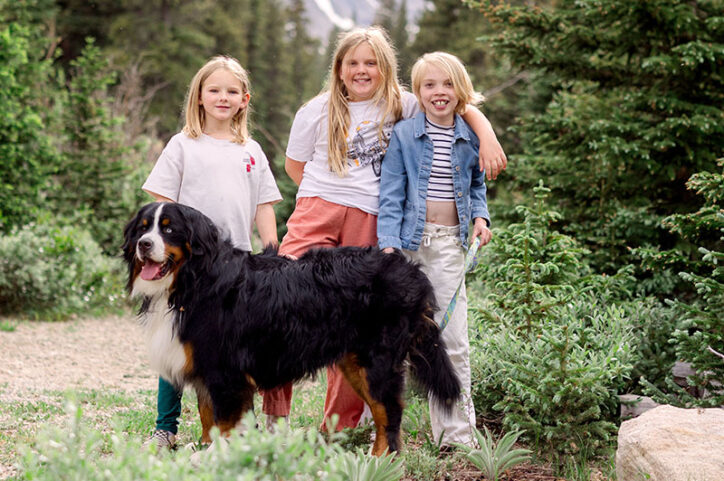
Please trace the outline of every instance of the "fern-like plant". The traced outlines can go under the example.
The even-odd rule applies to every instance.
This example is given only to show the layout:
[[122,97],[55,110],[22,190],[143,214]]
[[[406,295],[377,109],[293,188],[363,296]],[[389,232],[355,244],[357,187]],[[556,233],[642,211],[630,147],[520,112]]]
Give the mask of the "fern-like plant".
[[480,446],[479,450],[463,444],[456,443],[456,446],[465,452],[465,457],[481,471],[486,478],[491,481],[497,481],[501,474],[513,467],[529,460],[531,451],[526,449],[512,449],[514,444],[522,433],[520,432],[509,432],[496,442],[488,429],[484,426],[485,434],[481,433],[478,429],[474,429],[474,433]]

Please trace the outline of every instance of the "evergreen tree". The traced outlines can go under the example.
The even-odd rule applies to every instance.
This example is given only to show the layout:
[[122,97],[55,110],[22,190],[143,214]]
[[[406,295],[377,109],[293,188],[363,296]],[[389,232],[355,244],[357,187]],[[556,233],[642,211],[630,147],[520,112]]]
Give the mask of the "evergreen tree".
[[289,42],[292,57],[291,72],[292,100],[291,110],[293,112],[306,101],[321,90],[325,72],[324,64],[326,60],[319,54],[320,42],[309,35],[308,30],[309,23],[307,18],[303,0],[292,0],[289,10],[289,18],[291,25],[291,29],[288,42]]
[[[560,215],[546,204],[551,192],[541,183],[533,189],[534,206],[517,206],[519,221],[502,228],[495,228],[493,239],[482,251],[485,261],[478,265],[475,277],[485,285],[484,308],[471,310],[472,372],[476,381],[473,391],[476,411],[488,416],[502,414],[506,429],[512,431],[524,430],[527,438],[536,443],[539,450],[549,451],[557,457],[573,454],[584,457],[601,450],[614,433],[619,401],[616,395],[623,386],[635,362],[635,340],[632,330],[639,325],[643,302],[630,302],[629,273],[624,270],[614,276],[594,275],[589,268],[587,253],[574,238],[556,230]],[[475,283],[469,283],[471,290],[476,288]]]
[[407,12],[407,0],[402,0],[396,14],[396,17],[391,32],[391,38],[397,52],[399,73],[402,84],[409,84],[410,72],[414,59],[410,50],[410,37],[408,29]]
[[[690,362],[696,373],[690,383],[709,395],[693,403],[713,407],[724,405],[724,393],[721,388],[724,378],[724,265],[724,210],[722,206],[724,202],[724,158],[719,163],[719,172],[704,172],[693,175],[688,184],[689,188],[704,196],[705,200],[704,206],[693,214],[679,215],[667,219],[667,223],[674,231],[691,237],[692,242],[699,244],[702,265],[698,273],[686,272],[681,274],[684,280],[693,283],[700,297],[694,303],[678,302],[677,307],[684,313],[682,322],[673,337],[678,358]],[[707,232],[713,232],[716,236],[702,235]]]
[[693,172],[713,169],[716,157],[722,157],[724,140],[722,71],[724,67],[724,10],[720,1],[646,0],[599,0],[586,2],[561,0],[552,8],[517,6],[491,1],[475,1],[500,30],[494,39],[495,48],[506,52],[518,68],[543,71],[555,81],[556,92],[545,113],[525,120],[520,127],[526,153],[513,161],[521,189],[527,189],[543,177],[553,191],[555,202],[565,221],[565,229],[591,249],[596,268],[611,272],[633,261],[631,247],[653,245],[672,246],[673,238],[660,224],[666,214],[694,210],[699,202],[684,187]]
[[206,27],[214,24],[209,20],[214,12],[205,2],[195,2],[180,0],[121,0],[122,12],[110,20],[109,44],[105,51],[113,60],[117,68],[121,69],[140,61],[144,79],[144,86],[147,91],[158,91],[150,101],[149,115],[159,118],[159,128],[162,137],[169,137],[178,131],[182,125],[181,113],[186,92],[191,78],[210,56],[217,53],[213,51],[214,39]]
[[92,40],[88,38],[88,44],[79,57],[71,61],[71,76],[68,86],[68,96],[63,115],[65,131],[63,162],[55,177],[58,188],[50,197],[56,215],[61,215],[88,229],[96,240],[109,254],[114,253],[121,241],[121,233],[118,228],[119,223],[129,218],[137,204],[125,202],[127,188],[137,192],[138,186],[129,186],[124,180],[131,172],[131,165],[127,158],[130,150],[125,144],[125,137],[122,132],[123,119],[114,115],[111,108],[113,102],[108,90],[115,81],[115,74],[110,70],[108,61]]
[[378,4],[373,20],[373,24],[383,27],[387,32],[391,34],[395,25],[396,0],[381,0]]
[[261,15],[257,19],[252,43],[256,46],[250,57],[249,72],[254,93],[252,103],[254,137],[261,145],[265,153],[271,158],[284,155],[284,142],[290,126],[292,95],[290,72],[291,56],[286,48],[284,28],[286,21],[283,11],[277,0],[271,0],[258,4],[258,11]]
[[669,377],[664,384],[651,385],[652,379],[646,378],[648,389],[662,402],[685,406],[717,407],[724,403],[724,393],[721,389],[724,378],[724,268],[721,264],[724,260],[724,181],[724,159],[721,159],[716,172],[703,172],[693,175],[687,184],[689,189],[700,195],[704,201],[703,207],[693,213],[673,215],[665,219],[664,224],[671,232],[697,246],[701,256],[693,258],[675,249],[665,252],[658,252],[654,255],[670,264],[686,266],[680,275],[684,281],[691,284],[698,294],[698,298],[672,301],[674,316],[680,321],[669,342],[675,347],[677,359],[690,362],[695,374],[687,380],[690,388],[686,390],[675,384]]
[[[529,71],[513,66],[486,41],[479,41],[493,31],[490,23],[480,11],[469,6],[459,0],[432,0],[419,21],[419,30],[410,48],[411,61],[425,53],[440,50],[456,55],[463,61],[476,89],[486,95],[486,102],[479,107],[490,120],[502,145],[509,155],[519,150],[519,138],[507,129],[515,120],[525,113],[541,111],[549,93],[545,84],[541,84]],[[507,176],[502,176],[499,180],[504,181]]]
[[60,59],[63,66],[68,67],[70,61],[78,57],[85,46],[87,37],[94,38],[97,46],[104,48],[110,44],[109,32],[113,22],[108,20],[124,13],[124,3],[114,0],[55,0],[58,10],[57,21],[57,33],[60,39],[61,54]]
[[249,36],[245,34],[246,26],[254,24],[253,14],[250,8],[250,0],[218,0],[211,6],[212,12],[205,24],[205,29],[214,40],[214,46],[207,55],[226,55],[236,58],[246,69],[248,65],[248,48]]
[[47,37],[48,12],[53,12],[50,2],[41,0],[18,2],[10,0],[0,0],[0,113],[0,207],[0,232],[8,232],[11,227],[21,225],[34,220],[41,205],[41,194],[47,189],[50,178],[57,168],[59,158],[52,135],[55,102],[60,94],[53,79],[52,61],[47,56],[53,54],[47,50],[51,42]]

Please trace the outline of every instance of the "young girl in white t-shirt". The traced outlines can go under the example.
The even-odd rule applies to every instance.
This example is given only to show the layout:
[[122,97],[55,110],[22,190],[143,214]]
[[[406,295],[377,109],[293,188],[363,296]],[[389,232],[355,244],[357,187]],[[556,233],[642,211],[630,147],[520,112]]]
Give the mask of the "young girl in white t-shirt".
[[[393,126],[399,119],[411,117],[419,111],[416,96],[402,90],[397,78],[397,63],[394,51],[385,32],[376,26],[343,33],[338,42],[327,82],[328,88],[299,109],[293,122],[286,152],[286,171],[299,186],[295,209],[287,223],[288,232],[282,242],[279,252],[298,257],[312,247],[375,246],[381,164]],[[339,415],[337,429],[356,427],[365,405],[337,369],[329,368],[327,372],[327,392],[322,430],[333,413]],[[485,144],[485,150],[481,149],[481,162],[493,176],[505,166],[505,156],[487,120],[476,108],[467,109],[465,117]],[[289,415],[292,388],[290,384],[264,393],[263,411],[267,416],[267,425]]]
[[[270,169],[268,161],[259,144],[249,137],[247,121],[250,94],[248,74],[234,58],[217,56],[208,61],[194,76],[187,96],[185,113],[186,123],[182,131],[171,138],[142,188],[157,200],[183,203],[197,209],[212,219],[223,235],[228,237],[234,246],[243,250],[252,251],[251,234],[255,223],[263,245],[277,245],[276,220],[272,205],[282,199]],[[181,392],[163,378],[159,378],[156,430],[147,444],[156,444],[159,448],[174,447],[181,407]]]

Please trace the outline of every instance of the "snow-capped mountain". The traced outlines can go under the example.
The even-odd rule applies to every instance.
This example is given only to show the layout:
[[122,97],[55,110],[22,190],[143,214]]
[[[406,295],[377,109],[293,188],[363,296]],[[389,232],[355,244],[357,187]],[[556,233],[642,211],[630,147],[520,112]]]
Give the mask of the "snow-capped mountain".
[[[325,43],[328,39],[329,33],[335,25],[340,29],[345,30],[358,26],[366,26],[372,23],[380,3],[376,0],[304,0],[307,18],[309,19],[310,33]],[[425,6],[425,0],[406,0],[408,23],[408,28],[415,25]],[[396,2],[399,8],[401,1]]]

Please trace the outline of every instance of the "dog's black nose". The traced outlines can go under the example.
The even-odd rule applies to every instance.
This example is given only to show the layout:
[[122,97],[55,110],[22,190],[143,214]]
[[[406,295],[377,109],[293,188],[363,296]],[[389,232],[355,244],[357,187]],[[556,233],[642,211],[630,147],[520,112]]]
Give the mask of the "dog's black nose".
[[149,239],[142,239],[138,241],[138,246],[141,253],[145,253],[149,251],[153,246],[153,242]]

